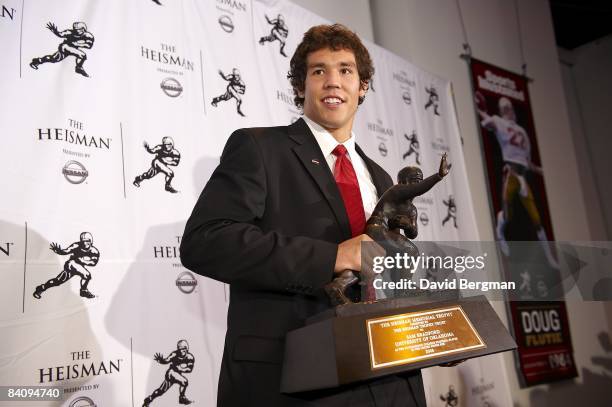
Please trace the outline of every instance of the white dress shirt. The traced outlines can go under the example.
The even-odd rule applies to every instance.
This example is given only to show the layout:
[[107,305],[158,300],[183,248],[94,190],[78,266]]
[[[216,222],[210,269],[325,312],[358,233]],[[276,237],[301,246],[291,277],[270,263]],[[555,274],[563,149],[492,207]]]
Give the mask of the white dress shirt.
[[339,143],[330,133],[321,126],[304,115],[303,117],[313,134],[321,150],[332,173],[333,174],[337,157],[332,152],[338,144],[342,144],[347,149],[348,155],[356,174],[362,199],[366,220],[369,218],[376,205],[378,197],[376,188],[373,183],[371,175],[367,169],[365,162],[357,152],[355,148],[355,135],[351,132],[351,137],[343,143]]

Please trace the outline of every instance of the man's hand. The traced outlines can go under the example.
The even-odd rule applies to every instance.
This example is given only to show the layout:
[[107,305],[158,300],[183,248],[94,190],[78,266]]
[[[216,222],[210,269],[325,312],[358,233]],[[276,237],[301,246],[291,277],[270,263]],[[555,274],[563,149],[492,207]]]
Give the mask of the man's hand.
[[50,245],[50,250],[57,254],[61,254],[61,248],[59,244],[52,242]]
[[[385,251],[381,246],[376,243],[366,234],[362,234],[345,241],[339,244],[337,254],[336,261],[334,269],[334,273],[339,274],[346,270],[351,270],[357,272],[365,270],[372,270],[373,266],[373,258],[377,256],[385,256]],[[363,241],[367,244],[362,245]],[[364,251],[362,254],[362,247]]]

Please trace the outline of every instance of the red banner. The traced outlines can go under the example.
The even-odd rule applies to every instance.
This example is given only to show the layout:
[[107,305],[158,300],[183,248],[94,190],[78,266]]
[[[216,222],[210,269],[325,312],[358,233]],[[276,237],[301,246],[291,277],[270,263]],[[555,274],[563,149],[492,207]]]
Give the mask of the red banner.
[[486,164],[496,237],[502,260],[506,280],[515,282],[519,292],[508,304],[515,338],[518,344],[517,361],[521,386],[530,386],[577,376],[573,353],[565,303],[556,299],[561,298],[559,265],[554,245],[550,244],[554,239],[548,208],[526,78],[508,71],[471,58],[471,70],[475,101]]

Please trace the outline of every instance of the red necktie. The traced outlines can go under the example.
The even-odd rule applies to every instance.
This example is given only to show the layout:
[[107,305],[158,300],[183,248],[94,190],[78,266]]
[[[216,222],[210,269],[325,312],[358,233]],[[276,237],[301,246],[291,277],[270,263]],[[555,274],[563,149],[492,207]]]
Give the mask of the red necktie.
[[354,237],[364,232],[365,224],[365,216],[361,194],[356,174],[350,160],[347,155],[347,149],[339,143],[331,153],[337,157],[335,164],[334,171],[334,176],[344,203],[350,224],[352,236]]
[[[347,155],[347,149],[339,143],[331,153],[337,157],[335,164],[334,171],[334,176],[344,203],[349,220],[352,236],[354,237],[363,233],[365,228],[365,214],[357,177],[351,162]],[[376,294],[373,286],[368,282],[366,287],[365,298],[366,301],[372,301],[376,300]]]

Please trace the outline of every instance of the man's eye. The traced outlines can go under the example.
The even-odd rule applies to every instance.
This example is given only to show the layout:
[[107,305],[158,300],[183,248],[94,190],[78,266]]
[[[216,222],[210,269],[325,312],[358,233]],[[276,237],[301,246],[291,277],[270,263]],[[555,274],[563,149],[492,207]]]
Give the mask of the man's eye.
[[317,69],[313,71],[312,74],[315,75],[320,75],[324,72],[323,71],[322,69]]
[[351,74],[352,72],[353,71],[349,68],[342,68],[341,71],[342,74]]

